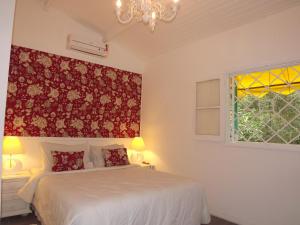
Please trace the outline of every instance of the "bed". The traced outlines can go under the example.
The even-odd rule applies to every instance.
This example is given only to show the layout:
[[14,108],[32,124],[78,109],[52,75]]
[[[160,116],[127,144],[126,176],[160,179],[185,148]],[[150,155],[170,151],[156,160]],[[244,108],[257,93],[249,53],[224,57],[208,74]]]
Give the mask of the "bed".
[[193,225],[208,224],[210,220],[205,197],[205,194],[199,184],[189,179],[160,172],[134,165],[106,168],[101,168],[58,173],[48,172],[35,175],[24,187],[19,193],[19,196],[27,202],[32,203],[39,218],[43,225]]

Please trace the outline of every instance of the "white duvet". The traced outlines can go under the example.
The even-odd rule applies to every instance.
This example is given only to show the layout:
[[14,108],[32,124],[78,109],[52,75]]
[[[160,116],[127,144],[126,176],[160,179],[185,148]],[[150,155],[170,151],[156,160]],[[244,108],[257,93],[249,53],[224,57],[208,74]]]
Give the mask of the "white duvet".
[[206,224],[210,222],[210,217],[208,211],[204,193],[197,183],[188,179],[135,166],[124,166],[126,167],[108,168],[57,173],[46,173],[38,175],[32,178],[18,194],[27,202],[32,202],[38,213],[44,225],[195,225]]

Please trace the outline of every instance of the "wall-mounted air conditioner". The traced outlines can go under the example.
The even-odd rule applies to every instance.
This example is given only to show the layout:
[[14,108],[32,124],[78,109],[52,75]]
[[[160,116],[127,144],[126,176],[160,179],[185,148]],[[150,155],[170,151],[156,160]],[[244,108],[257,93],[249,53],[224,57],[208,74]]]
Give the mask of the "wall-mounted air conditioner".
[[98,41],[98,40],[95,41],[87,38],[83,38],[75,35],[69,35],[68,38],[67,45],[68,49],[70,49],[93,55],[104,57],[106,57],[108,54],[108,44],[104,43],[102,40]]

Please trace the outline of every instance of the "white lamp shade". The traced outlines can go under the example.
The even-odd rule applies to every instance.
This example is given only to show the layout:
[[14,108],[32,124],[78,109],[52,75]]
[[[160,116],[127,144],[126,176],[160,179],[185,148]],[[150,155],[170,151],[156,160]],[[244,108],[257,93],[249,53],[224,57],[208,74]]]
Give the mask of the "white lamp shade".
[[21,144],[19,139],[17,138],[19,137],[7,136],[4,138],[3,145],[3,149],[2,153],[5,154],[23,154],[24,152],[24,151]]
[[131,146],[133,150],[142,151],[145,149],[145,145],[142,137],[135,137],[132,141]]

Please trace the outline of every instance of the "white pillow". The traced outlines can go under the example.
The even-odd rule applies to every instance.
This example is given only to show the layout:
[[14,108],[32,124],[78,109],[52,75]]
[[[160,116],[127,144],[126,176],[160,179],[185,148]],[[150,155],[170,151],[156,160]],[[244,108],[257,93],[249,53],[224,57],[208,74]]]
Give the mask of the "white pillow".
[[91,159],[93,163],[94,167],[104,167],[105,165],[102,149],[109,149],[124,148],[124,145],[113,144],[115,145],[99,146],[95,146],[91,145],[90,147]]
[[90,154],[89,147],[87,143],[82,144],[70,145],[61,144],[46,142],[42,142],[41,145],[42,150],[43,154],[43,160],[44,170],[47,171],[52,171],[53,161],[52,154],[51,156],[51,151],[71,152],[85,151],[84,152],[84,159],[83,157],[84,166],[88,165],[90,161]]

